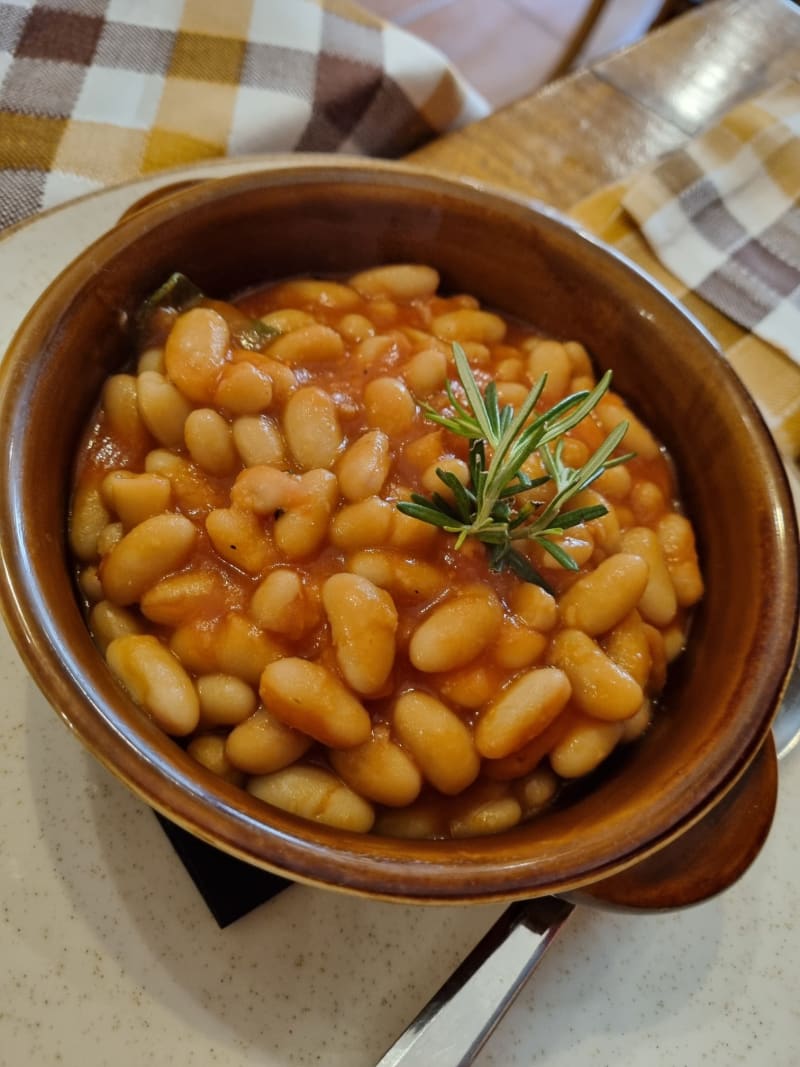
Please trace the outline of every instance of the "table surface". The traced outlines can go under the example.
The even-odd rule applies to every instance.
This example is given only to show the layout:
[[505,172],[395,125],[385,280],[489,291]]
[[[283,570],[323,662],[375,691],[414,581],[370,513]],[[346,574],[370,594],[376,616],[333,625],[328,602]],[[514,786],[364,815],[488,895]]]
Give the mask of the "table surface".
[[417,164],[511,189],[566,210],[603,186],[641,168],[662,153],[677,148],[736,103],[800,71],[800,7],[790,0],[709,0],[702,7],[667,24],[638,43],[497,112],[479,123],[440,139],[408,157]]
[[[150,812],[76,744],[30,682],[7,637],[0,633],[0,685],[3,737],[0,749],[0,1064],[233,1065],[370,1067],[502,910],[499,905],[427,909],[367,901],[297,886],[220,932]],[[603,1065],[624,1061],[629,1067],[750,1064],[763,1059],[777,1067],[800,1064],[800,931],[794,899],[800,875],[800,758],[782,765],[777,820],[763,853],[739,883],[721,897],[682,913],[630,917],[580,909],[476,1062],[482,1067]],[[638,45],[413,154],[413,162],[494,184],[566,208],[683,141],[736,101],[800,69],[800,13],[778,0],[716,0]],[[37,293],[86,243],[105,230],[129,204],[174,176],[159,176],[79,202],[12,233],[0,245],[0,352]],[[230,173],[271,164],[244,160],[196,167],[197,175]]]

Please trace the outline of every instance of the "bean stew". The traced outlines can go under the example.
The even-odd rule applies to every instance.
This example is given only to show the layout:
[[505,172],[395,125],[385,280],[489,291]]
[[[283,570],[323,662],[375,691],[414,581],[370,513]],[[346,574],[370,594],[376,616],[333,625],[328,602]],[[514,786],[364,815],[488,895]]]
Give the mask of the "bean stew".
[[[369,269],[347,280],[291,279],[225,303],[193,293],[178,306],[156,300],[144,310],[134,366],[109,378],[79,454],[68,532],[89,627],[113,674],[148,715],[205,767],[273,806],[347,830],[416,838],[467,837],[507,830],[552,804],[563,783],[592,773],[617,747],[642,735],[655,713],[668,666],[685,646],[691,608],[704,592],[692,528],[681,509],[670,459],[648,429],[611,389],[560,440],[557,460],[569,471],[585,465],[622,422],[627,424],[616,459],[568,503],[594,516],[539,541],[514,541],[536,582],[500,566],[480,540],[464,540],[397,507],[424,498],[454,508],[460,485],[473,492],[470,443],[430,417],[452,414],[460,390],[453,353],[459,345],[480,391],[494,381],[499,408],[519,409],[543,379],[535,414],[598,384],[583,344],[542,337],[535,329],[483,308],[469,294],[440,295],[438,272],[418,263]],[[529,510],[545,506],[555,493],[547,457],[537,450],[522,464]]]

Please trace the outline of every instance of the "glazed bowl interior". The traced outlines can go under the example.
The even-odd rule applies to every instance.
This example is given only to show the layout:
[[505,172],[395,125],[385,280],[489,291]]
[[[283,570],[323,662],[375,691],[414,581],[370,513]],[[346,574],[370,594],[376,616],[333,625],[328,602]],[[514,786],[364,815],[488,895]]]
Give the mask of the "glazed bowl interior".
[[[627,262],[544,209],[395,165],[324,160],[196,185],[134,214],[84,253],[46,292],[18,332],[5,363],[0,398],[0,433],[4,459],[2,515],[3,598],[12,633],[42,691],[91,751],[145,799],[193,833],[243,858],[303,880],[389,897],[417,900],[483,900],[563,891],[614,873],[672,840],[708,810],[742,774],[767,734],[794,651],[797,592],[796,534],[792,504],[776,451],[751,401],[705,334],[673,301]],[[496,837],[419,843],[343,833],[270,808],[199,767],[121,692],[88,635],[71,577],[65,534],[73,456],[104,379],[132,359],[131,320],[137,306],[174,270],[182,271],[213,297],[226,298],[255,285],[297,274],[338,274],[395,261],[423,261],[439,269],[444,291],[465,291],[555,337],[583,341],[599,369],[614,368],[614,386],[664,443],[675,461],[683,501],[695,527],[707,592],[695,613],[688,648],[671,670],[654,726],[604,773],[547,814]]]

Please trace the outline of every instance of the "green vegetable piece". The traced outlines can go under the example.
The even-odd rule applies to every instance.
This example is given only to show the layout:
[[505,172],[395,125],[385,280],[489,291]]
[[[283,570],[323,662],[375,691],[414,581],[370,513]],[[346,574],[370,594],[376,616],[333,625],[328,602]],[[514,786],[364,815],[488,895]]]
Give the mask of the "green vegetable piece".
[[233,329],[233,338],[238,347],[253,352],[262,352],[273,339],[280,335],[280,330],[257,319],[249,321],[248,325]]
[[185,275],[180,272],[174,272],[162,285],[143,302],[140,311],[140,316],[148,316],[160,309],[182,312],[200,303],[204,298],[203,292]]
[[[174,272],[157,290],[143,302],[136,317],[136,325],[141,337],[151,333],[160,313],[166,313],[170,319],[204,302],[207,298],[200,288],[181,272]],[[235,309],[231,309],[229,322],[232,340],[240,348],[253,352],[261,352],[280,334],[280,330],[257,319],[252,319]]]

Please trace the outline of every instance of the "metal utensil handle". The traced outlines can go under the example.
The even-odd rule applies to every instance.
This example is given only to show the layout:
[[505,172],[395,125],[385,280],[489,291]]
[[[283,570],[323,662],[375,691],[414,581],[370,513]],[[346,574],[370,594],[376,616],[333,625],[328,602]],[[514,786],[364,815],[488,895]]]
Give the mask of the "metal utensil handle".
[[[535,968],[575,906],[550,896],[535,900],[511,905],[382,1058],[375,1067],[469,1067]],[[800,664],[798,660],[774,726],[778,759],[784,759],[800,742]]]
[[800,656],[794,666],[786,691],[783,697],[782,705],[773,725],[773,729],[778,759],[783,760],[796,747],[800,744]]
[[466,1067],[471,1063],[514,1000],[565,921],[574,909],[573,905],[553,897],[545,897],[513,904],[507,909],[426,1006],[381,1059],[375,1067]]

